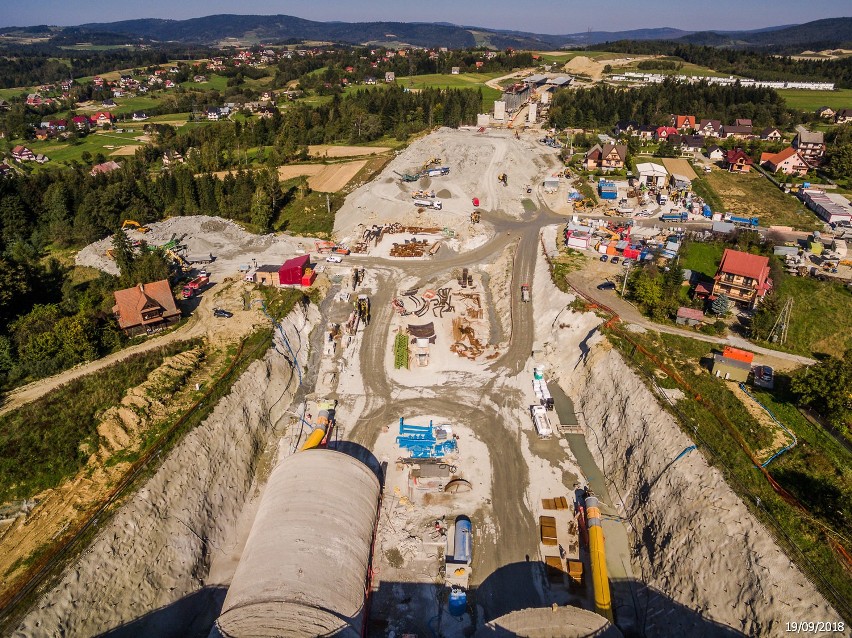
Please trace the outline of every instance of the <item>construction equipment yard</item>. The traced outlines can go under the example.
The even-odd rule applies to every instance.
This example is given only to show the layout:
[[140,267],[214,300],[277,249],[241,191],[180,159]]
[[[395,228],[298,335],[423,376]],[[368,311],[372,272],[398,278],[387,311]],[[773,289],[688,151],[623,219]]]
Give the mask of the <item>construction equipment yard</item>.
[[[205,422],[169,452],[144,486],[125,500],[90,542],[10,628],[15,636],[86,635],[251,635],[260,617],[302,623],[304,637],[337,623],[352,635],[481,636],[487,623],[521,610],[571,606],[589,611],[560,619],[552,635],[576,636],[590,621],[607,636],[702,636],[779,635],[790,620],[841,620],[700,452],[680,454],[692,443],[673,417],[600,331],[601,316],[572,309],[576,297],[554,287],[545,253],[554,253],[563,218],[545,206],[541,182],[559,168],[556,150],[513,132],[439,129],[400,152],[377,178],[352,192],[337,215],[333,240],[354,252],[324,266],[316,284],[324,295],[320,304],[296,308],[278,324],[274,347],[247,369]],[[156,244],[184,234],[188,254],[211,253],[210,282],[254,291],[240,271],[246,263],[274,263],[314,249],[313,239],[281,235],[254,236],[219,218],[185,217],[151,224],[145,239]],[[273,529],[293,533],[305,516],[323,531],[324,544],[299,536],[282,549],[269,539]],[[113,272],[108,238],[81,251],[77,263]],[[362,491],[322,475],[343,463],[322,447],[351,456],[344,464],[364,486]],[[358,531],[346,536],[344,557],[330,538],[351,518]],[[413,190],[434,192],[441,209],[413,205]],[[427,166],[449,167],[447,174],[404,182],[399,175],[419,174]],[[334,490],[334,512],[323,508],[323,489]],[[320,472],[311,473],[311,454],[324,454]],[[235,305],[233,311],[259,320],[258,310]],[[285,486],[295,489],[303,480],[306,492],[289,500]],[[342,565],[339,581],[327,574],[332,564]],[[481,222],[471,223],[473,208],[483,211]],[[317,594],[320,578],[329,586]]]

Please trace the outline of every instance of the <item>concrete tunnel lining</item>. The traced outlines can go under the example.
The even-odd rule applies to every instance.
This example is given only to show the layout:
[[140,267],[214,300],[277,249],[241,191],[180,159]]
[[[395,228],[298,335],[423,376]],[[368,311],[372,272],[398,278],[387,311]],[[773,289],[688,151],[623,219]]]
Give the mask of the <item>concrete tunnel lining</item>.
[[271,473],[241,558],[216,625],[220,635],[235,638],[246,636],[359,636],[363,624],[364,592],[380,492],[380,482],[367,466],[351,456],[332,450],[309,450],[281,459]]

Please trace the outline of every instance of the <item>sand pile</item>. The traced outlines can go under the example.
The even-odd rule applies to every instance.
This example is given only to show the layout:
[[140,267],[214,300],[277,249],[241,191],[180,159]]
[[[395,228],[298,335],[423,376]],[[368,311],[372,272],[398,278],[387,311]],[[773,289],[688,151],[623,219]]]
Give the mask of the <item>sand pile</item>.
[[[210,264],[205,266],[214,280],[235,273],[242,264],[254,265],[254,259],[258,265],[281,263],[286,259],[309,251],[314,248],[314,240],[275,234],[257,235],[247,232],[235,222],[223,218],[199,215],[200,216],[175,217],[146,225],[151,231],[144,234],[134,230],[124,231],[132,241],[142,240],[151,245],[162,245],[176,237],[186,248],[186,255],[213,255],[216,259]],[[105,254],[112,246],[112,235],[81,249],[76,257],[76,265],[96,268],[112,274],[119,274],[115,262]]]
[[[532,137],[526,136],[516,139],[511,131],[489,131],[482,135],[473,130],[459,130],[443,128],[416,141],[394,158],[376,179],[354,191],[337,214],[335,224],[335,237],[346,243],[360,235],[359,224],[370,225],[397,222],[410,226],[453,228],[459,238],[465,239],[487,232],[484,224],[476,226],[468,223],[474,196],[480,200],[479,209],[485,211],[498,211],[520,218],[524,213],[522,199],[526,197],[525,184],[536,185],[553,170],[555,150],[537,143]],[[432,158],[440,158],[441,164],[450,168],[449,175],[431,178],[425,177],[416,182],[403,183],[398,174],[415,174]],[[410,192],[421,189],[434,191],[444,207],[439,211],[428,209],[419,214]],[[498,183],[497,175],[507,173],[508,187]]]
[[[296,376],[281,353],[285,347],[279,343],[242,375],[204,423],[188,434],[166,459],[153,477],[120,509],[81,556],[67,568],[58,585],[41,598],[13,635],[22,637],[67,635],[90,636],[113,630],[116,635],[186,636],[206,633],[218,613],[226,591],[221,585],[206,585],[211,557],[233,551],[240,512],[252,493],[259,458],[268,442],[276,443],[288,418],[284,416],[297,387]],[[311,307],[307,315],[298,307],[284,323],[285,333],[302,360],[307,352],[307,336],[319,313]]]

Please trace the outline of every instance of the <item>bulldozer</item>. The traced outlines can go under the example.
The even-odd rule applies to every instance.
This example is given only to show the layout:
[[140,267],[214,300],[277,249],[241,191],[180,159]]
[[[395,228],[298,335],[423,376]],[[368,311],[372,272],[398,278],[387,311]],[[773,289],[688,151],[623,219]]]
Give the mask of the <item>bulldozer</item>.
[[124,230],[128,228],[132,228],[142,233],[147,233],[150,229],[133,220],[128,219],[123,221],[121,229]]
[[509,185],[508,184],[508,179],[506,173],[500,173],[497,177],[498,181],[502,183],[505,186]]
[[473,211],[470,215],[470,222],[476,224],[474,223],[479,223],[481,218],[481,215],[479,211]]

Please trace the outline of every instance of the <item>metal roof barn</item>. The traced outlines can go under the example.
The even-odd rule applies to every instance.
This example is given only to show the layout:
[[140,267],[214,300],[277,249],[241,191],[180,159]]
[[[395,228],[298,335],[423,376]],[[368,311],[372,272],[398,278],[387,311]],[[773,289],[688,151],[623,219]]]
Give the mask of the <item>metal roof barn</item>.
[[220,635],[228,638],[285,636],[306,638],[319,636],[358,637],[363,629],[365,589],[381,485],[372,471],[357,459],[333,450],[309,450],[282,459],[271,474],[243,553],[211,636]]

